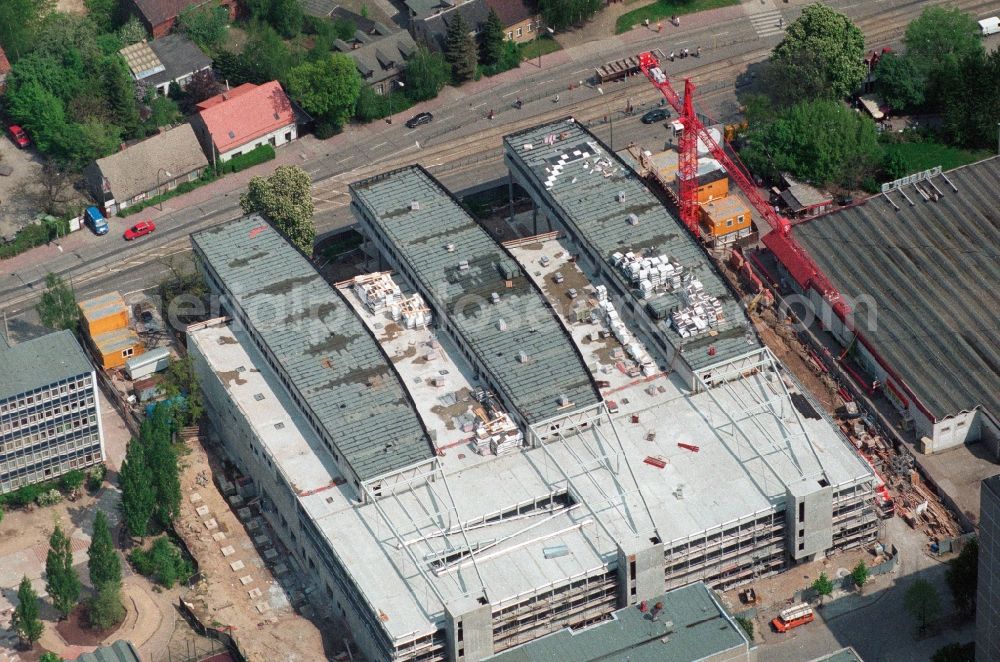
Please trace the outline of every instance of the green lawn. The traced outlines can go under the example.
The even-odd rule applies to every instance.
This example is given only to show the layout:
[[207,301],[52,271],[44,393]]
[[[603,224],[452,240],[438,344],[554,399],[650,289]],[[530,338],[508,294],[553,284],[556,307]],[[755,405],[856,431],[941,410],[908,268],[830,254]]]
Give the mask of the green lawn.
[[641,25],[646,18],[652,23],[664,19],[668,19],[673,15],[679,16],[707,10],[740,4],[740,0],[657,0],[656,2],[621,15],[616,22],[616,33],[620,34],[628,31],[636,25]]
[[906,143],[892,143],[884,145],[886,153],[898,153],[907,164],[907,172],[911,174],[932,168],[940,165],[943,170],[948,170],[986,158],[992,155],[991,151],[983,150],[967,150],[930,142],[910,142]]
[[544,36],[520,45],[520,51],[522,60],[528,60],[539,57],[539,54],[544,55],[552,53],[562,49],[562,46],[555,40],[548,36]]

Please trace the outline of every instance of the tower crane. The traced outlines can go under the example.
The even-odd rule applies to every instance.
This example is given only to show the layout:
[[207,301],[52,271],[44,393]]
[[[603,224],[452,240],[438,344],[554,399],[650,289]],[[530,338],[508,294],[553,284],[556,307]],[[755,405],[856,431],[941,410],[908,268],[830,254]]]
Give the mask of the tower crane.
[[679,205],[682,223],[694,234],[698,234],[697,175],[697,148],[699,140],[741,190],[758,215],[768,222],[771,232],[764,237],[763,242],[781,261],[803,289],[814,288],[829,301],[834,310],[843,316],[850,310],[836,289],[816,266],[813,260],[797,243],[790,233],[791,222],[779,213],[761,196],[745,168],[735,155],[731,156],[711,135],[695,113],[693,107],[694,86],[689,79],[685,79],[684,99],[680,99],[652,51],[639,54],[639,68],[678,114],[683,130],[680,138],[678,163]]

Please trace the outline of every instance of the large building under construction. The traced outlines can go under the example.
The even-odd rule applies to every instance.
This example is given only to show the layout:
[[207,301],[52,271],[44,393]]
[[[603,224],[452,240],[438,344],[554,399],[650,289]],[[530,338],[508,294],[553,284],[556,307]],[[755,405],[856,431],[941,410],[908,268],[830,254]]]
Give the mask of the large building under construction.
[[[663,209],[633,209],[620,219],[624,228],[661,226],[646,246],[615,244],[617,264],[573,259],[574,245],[552,234],[503,245],[496,243],[439,182],[414,166],[351,185],[352,207],[379,261],[388,268],[331,287],[297,251],[258,217],[250,216],[194,235],[195,251],[228,316],[189,330],[189,344],[214,424],[236,466],[255,484],[265,517],[286,537],[296,562],[346,621],[365,657],[377,660],[479,660],[568,627],[576,629],[607,620],[617,610],[699,581],[716,588],[736,586],[837,548],[861,545],[877,534],[872,470],[746,327],[742,311],[706,259],[679,239],[685,230]],[[663,318],[619,315],[633,295],[629,280],[613,285],[611,269],[630,274],[634,262],[647,271],[636,287],[656,309],[672,299]],[[592,171],[592,185],[641,205],[647,192],[622,171],[607,177]],[[588,159],[607,159],[606,150],[594,139]],[[639,249],[652,247],[659,262],[647,266]],[[553,183],[556,190],[583,173]]]

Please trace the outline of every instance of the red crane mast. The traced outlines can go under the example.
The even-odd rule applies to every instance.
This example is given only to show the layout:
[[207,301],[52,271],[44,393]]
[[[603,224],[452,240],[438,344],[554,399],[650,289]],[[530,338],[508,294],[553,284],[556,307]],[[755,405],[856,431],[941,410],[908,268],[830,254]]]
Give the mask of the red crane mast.
[[761,240],[779,259],[803,290],[813,287],[828,300],[835,311],[845,322],[850,309],[837,290],[790,234],[791,223],[762,198],[745,168],[735,155],[731,156],[710,134],[693,110],[693,96],[694,88],[689,79],[685,79],[685,94],[683,102],[674,90],[654,54],[647,52],[639,54],[640,69],[678,114],[683,127],[680,145],[678,174],[681,220],[690,231],[697,236],[697,144],[700,140],[740,189],[758,214],[766,220],[772,231]]

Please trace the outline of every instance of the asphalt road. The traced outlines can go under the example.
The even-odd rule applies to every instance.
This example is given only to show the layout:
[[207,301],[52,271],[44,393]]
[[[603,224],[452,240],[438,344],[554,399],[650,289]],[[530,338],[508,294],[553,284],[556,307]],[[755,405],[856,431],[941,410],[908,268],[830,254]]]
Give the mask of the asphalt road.
[[[421,163],[453,190],[461,191],[505,176],[501,155],[501,138],[506,133],[571,114],[587,124],[607,142],[613,129],[615,148],[632,141],[659,149],[667,135],[666,128],[641,125],[637,116],[660,101],[658,92],[641,77],[602,88],[586,84],[569,91],[568,84],[586,80],[597,65],[656,46],[665,51],[703,44],[702,56],[669,63],[666,71],[675,80],[690,76],[698,86],[698,111],[726,121],[736,114],[735,92],[738,78],[749,65],[764,60],[781,35],[759,38],[748,17],[698,27],[694,18],[662,34],[611,37],[544,58],[541,68],[532,73],[528,64],[519,72],[445,91],[437,100],[424,104],[435,113],[435,122],[410,131],[399,121],[351,128],[343,135],[320,143],[315,156],[300,163],[313,176],[319,234],[352,224],[345,189],[351,181],[414,162]],[[156,265],[162,256],[188,249],[187,236],[192,232],[239,216],[238,190],[160,217],[158,233],[129,246],[106,238],[88,242],[82,249],[52,256],[43,262],[0,273],[0,306],[13,316],[31,305],[40,294],[45,273],[54,272],[72,279],[84,292],[98,282],[101,289],[136,289],[163,276],[164,270]],[[849,15],[865,32],[870,48],[894,44],[902,33],[902,28],[928,5],[943,4],[942,0],[833,0],[827,3]],[[992,3],[975,0],[948,2],[980,16],[993,10]],[[796,17],[802,6],[778,3],[786,24]],[[623,116],[627,103],[640,110],[634,117]],[[525,101],[520,111],[513,107],[513,100],[519,97]],[[493,119],[485,118],[490,108],[496,112]]]

